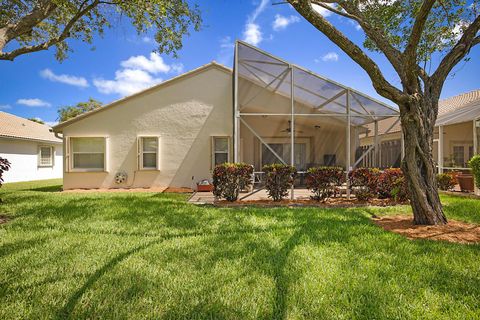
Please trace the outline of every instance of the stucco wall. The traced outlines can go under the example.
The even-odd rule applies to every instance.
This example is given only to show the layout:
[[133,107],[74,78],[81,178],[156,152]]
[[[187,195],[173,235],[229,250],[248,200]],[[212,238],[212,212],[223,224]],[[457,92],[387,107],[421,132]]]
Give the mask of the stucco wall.
[[[62,177],[62,168],[63,148],[61,144],[56,144],[30,141],[14,139],[8,139],[0,138],[0,157],[5,158],[11,163],[11,167],[9,171],[5,172],[4,177],[4,183],[13,182],[28,181],[50,179]],[[38,153],[40,145],[45,146],[54,146],[54,165],[51,167],[38,167]]]
[[[125,100],[118,104],[73,123],[63,129],[64,137],[85,136],[107,136],[107,165],[106,172],[64,172],[64,189],[81,188],[151,187],[194,187],[199,180],[211,177],[211,136],[232,136],[232,74],[213,66],[197,72]],[[160,170],[141,171],[137,169],[137,136],[160,136]],[[114,182],[114,175],[120,171],[124,171],[129,175],[126,183],[118,185]]]

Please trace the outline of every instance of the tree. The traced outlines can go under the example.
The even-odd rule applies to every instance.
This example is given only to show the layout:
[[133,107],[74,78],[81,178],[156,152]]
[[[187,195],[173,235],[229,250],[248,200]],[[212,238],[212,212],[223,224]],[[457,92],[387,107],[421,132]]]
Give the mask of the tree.
[[[155,38],[158,52],[172,53],[174,56],[182,46],[182,37],[189,34],[189,27],[193,26],[195,30],[200,30],[201,20],[197,5],[190,5],[188,0],[132,0],[126,1],[104,0],[25,0],[21,1],[3,0],[0,3],[0,60],[12,60],[21,55],[48,49],[53,46],[56,48],[56,58],[61,61],[66,58],[67,53],[71,50],[66,40],[70,38],[92,43],[94,34],[103,35],[105,27],[112,27],[115,21],[122,17],[128,17],[139,35],[153,28],[156,28]],[[6,46],[11,43],[13,48],[6,52]]]
[[[468,6],[465,0],[412,0],[408,1],[394,0],[337,0],[327,1],[305,0],[288,0],[295,10],[340,48],[368,74],[377,93],[395,103],[399,106],[402,128],[405,144],[405,156],[402,162],[402,167],[408,182],[415,224],[423,224],[434,225],[447,223],[436,187],[434,162],[432,156],[434,128],[438,113],[438,102],[444,84],[453,67],[466,58],[472,48],[480,43],[480,38],[477,34],[480,28],[480,18],[478,10],[478,0]],[[359,25],[366,35],[365,48],[383,53],[396,72],[402,83],[399,89],[385,78],[377,63],[364,50],[328,21],[320,12],[319,8],[323,10],[328,10]],[[438,58],[439,62],[434,71],[430,73],[427,66],[433,63],[433,58]]]
[[88,112],[101,107],[102,103],[92,98],[88,98],[90,99],[86,102],[80,102],[73,106],[65,106],[61,108],[57,111],[59,116],[58,120],[60,121],[58,122],[63,122],[87,112]]
[[38,118],[28,118],[28,120],[41,124],[45,124],[45,122]]

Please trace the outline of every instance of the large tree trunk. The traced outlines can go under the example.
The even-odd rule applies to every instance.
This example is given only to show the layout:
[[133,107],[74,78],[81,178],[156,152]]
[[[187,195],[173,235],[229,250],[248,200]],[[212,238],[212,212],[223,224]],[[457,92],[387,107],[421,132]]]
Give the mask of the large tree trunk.
[[436,119],[436,113],[438,109],[438,98],[432,97],[427,94],[417,94],[412,96],[410,103],[401,106],[401,120],[405,146],[405,156],[402,162],[402,166],[408,185],[415,224],[426,225],[431,225],[446,224],[447,220],[443,212],[442,206],[439,197],[436,180],[436,171],[432,156],[434,126]]

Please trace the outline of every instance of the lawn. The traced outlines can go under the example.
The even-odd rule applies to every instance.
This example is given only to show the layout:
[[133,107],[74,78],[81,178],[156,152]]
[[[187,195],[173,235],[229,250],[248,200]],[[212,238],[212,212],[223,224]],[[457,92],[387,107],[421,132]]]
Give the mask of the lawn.
[[[13,219],[0,226],[0,319],[66,318],[185,319],[410,319],[480,319],[480,245],[466,245],[424,240],[410,241],[399,235],[384,231],[371,222],[370,215],[409,213],[409,207],[338,209],[299,208],[229,208],[199,207],[187,204],[185,195],[145,193],[96,193],[88,194],[58,193],[60,180],[38,183],[7,184],[0,191],[4,202],[0,207],[0,213]],[[480,200],[442,196],[447,217],[480,224]]]

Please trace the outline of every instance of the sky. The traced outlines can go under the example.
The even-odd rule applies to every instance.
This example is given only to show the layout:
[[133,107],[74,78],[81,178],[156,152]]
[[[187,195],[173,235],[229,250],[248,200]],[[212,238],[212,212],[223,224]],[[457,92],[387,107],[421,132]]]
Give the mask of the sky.
[[[13,61],[0,61],[0,110],[27,118],[38,118],[51,125],[57,122],[59,108],[87,100],[91,97],[104,103],[108,103],[208,63],[213,60],[231,67],[233,63],[234,40],[243,40],[284,59],[393,105],[376,93],[367,74],[337,47],[293,10],[288,4],[272,5],[272,0],[198,0],[204,23],[200,32],[193,32],[183,40],[184,45],[177,59],[167,55],[154,53],[153,33],[138,35],[126,20],[106,31],[103,38],[96,37],[92,45],[78,41],[68,40],[73,50],[65,61],[59,63],[55,58],[53,49],[21,56]],[[470,52],[471,61],[458,64],[445,84],[442,94],[445,98],[480,88],[480,45]],[[363,42],[364,34],[360,28],[346,19],[324,12],[326,18],[359,45]],[[386,78],[398,87],[400,82],[384,57],[377,53],[369,53],[383,71]]]

